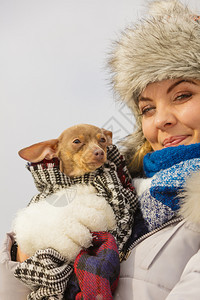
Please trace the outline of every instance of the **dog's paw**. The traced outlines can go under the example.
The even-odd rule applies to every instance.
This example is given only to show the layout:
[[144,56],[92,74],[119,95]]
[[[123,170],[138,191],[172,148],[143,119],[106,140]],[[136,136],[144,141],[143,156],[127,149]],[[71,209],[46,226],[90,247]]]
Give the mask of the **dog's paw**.
[[65,236],[73,241],[73,242],[81,247],[86,248],[90,247],[92,244],[92,236],[89,229],[73,216],[68,216],[63,222],[63,232]]

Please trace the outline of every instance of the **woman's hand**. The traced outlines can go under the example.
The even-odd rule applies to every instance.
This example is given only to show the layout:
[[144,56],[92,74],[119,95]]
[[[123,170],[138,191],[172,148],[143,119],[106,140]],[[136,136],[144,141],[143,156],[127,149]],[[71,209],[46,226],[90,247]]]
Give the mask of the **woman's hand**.
[[29,258],[26,254],[22,252],[18,244],[17,253],[17,257],[16,258],[17,262],[22,262]]

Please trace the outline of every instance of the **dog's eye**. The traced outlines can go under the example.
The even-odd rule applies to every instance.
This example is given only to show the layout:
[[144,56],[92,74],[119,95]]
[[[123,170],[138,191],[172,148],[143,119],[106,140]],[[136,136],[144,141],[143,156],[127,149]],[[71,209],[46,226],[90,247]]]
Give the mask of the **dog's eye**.
[[78,144],[82,142],[78,139],[76,139],[72,142],[76,144]]
[[100,140],[100,142],[104,142],[102,143],[106,142],[106,139],[102,137]]

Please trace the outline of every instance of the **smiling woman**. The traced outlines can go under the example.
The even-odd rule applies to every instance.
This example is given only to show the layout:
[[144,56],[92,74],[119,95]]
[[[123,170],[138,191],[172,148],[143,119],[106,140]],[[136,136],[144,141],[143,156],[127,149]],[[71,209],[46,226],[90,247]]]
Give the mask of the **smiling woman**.
[[158,150],[167,147],[182,145],[187,145],[200,142],[200,120],[199,116],[200,110],[200,81],[196,80],[186,80],[174,79],[172,80],[166,80],[149,84],[139,98],[139,106],[142,116],[142,128],[145,138],[147,139],[154,150]]

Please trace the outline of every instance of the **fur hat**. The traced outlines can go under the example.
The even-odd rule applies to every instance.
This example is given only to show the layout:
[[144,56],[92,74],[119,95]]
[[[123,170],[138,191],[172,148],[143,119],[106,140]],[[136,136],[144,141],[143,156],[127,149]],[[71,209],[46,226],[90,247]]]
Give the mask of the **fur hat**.
[[148,84],[154,82],[167,79],[180,78],[191,78],[200,79],[200,22],[198,17],[194,15],[191,11],[177,0],[162,0],[151,2],[149,6],[149,13],[147,17],[143,19],[138,23],[127,29],[123,32],[120,40],[116,42],[109,61],[109,65],[112,75],[112,82],[114,89],[120,100],[125,101],[133,112],[136,119],[137,129],[133,134],[128,137],[124,143],[127,152],[134,152],[142,146],[145,140],[141,127],[141,119],[138,108],[138,97]]

